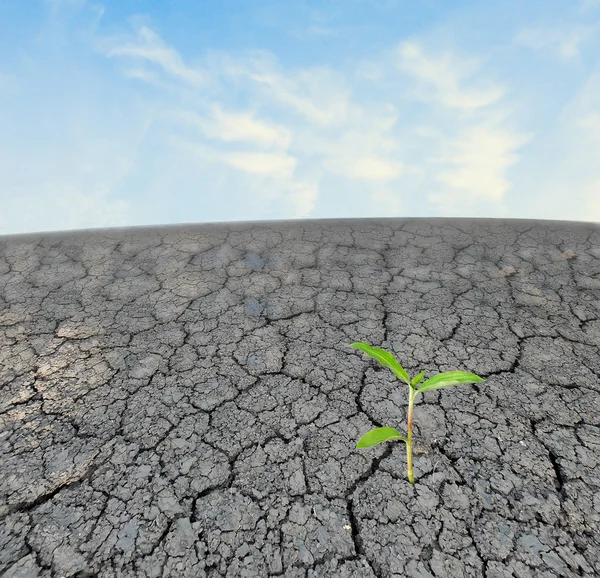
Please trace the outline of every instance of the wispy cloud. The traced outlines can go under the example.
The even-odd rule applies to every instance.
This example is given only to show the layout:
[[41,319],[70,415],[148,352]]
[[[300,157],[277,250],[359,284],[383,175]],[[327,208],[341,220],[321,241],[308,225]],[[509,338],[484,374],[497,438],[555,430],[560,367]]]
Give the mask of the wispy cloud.
[[301,30],[294,30],[290,31],[292,35],[299,39],[310,40],[316,37],[336,37],[340,34],[336,30],[322,27],[318,26],[310,26],[305,29]]
[[[158,65],[169,75],[179,78],[187,83],[194,85],[202,85],[206,83],[206,76],[186,66],[183,62],[177,51],[167,46],[156,33],[143,25],[138,32],[137,37],[135,41],[120,43],[107,51],[106,54],[109,57],[120,56],[127,56],[148,61]],[[137,77],[144,79],[141,74]]]
[[449,52],[438,56],[426,56],[420,46],[413,42],[403,42],[396,51],[399,57],[398,68],[417,80],[422,84],[423,88],[415,92],[422,100],[435,100],[446,107],[471,110],[488,106],[497,102],[503,97],[505,91],[501,86],[496,86],[485,89],[465,89],[460,86],[463,80],[470,78],[481,68],[480,59],[453,57]]
[[227,142],[248,142],[262,147],[287,149],[291,142],[291,132],[283,126],[267,121],[260,121],[255,119],[255,114],[244,112],[226,112],[219,103],[209,103],[202,114],[187,110],[178,110],[167,114],[172,121],[191,128],[196,128],[206,137],[213,140],[219,140]]
[[344,80],[341,74],[337,73],[326,67],[315,66],[293,72],[283,72],[273,56],[265,51],[252,51],[249,57],[234,60],[229,56],[224,54],[220,55],[219,73],[233,81],[245,82],[249,90],[257,96],[287,107],[302,116],[304,120],[323,126],[341,125],[346,121],[348,113],[347,109],[350,92],[344,85]]
[[222,163],[232,168],[245,172],[254,174],[267,175],[278,178],[290,178],[297,163],[296,159],[284,153],[279,154],[275,153],[237,152],[226,153],[200,143],[182,139],[172,136],[169,140],[170,145],[187,151],[208,163]]
[[578,56],[583,45],[590,43],[597,38],[600,28],[600,23],[592,25],[579,25],[561,29],[553,28],[525,28],[519,31],[515,39],[516,42],[535,50],[543,50],[551,47],[562,60],[568,60]]
[[428,162],[437,163],[447,163],[460,167],[452,171],[442,171],[436,176],[436,180],[464,193],[494,201],[500,201],[510,186],[510,182],[505,176],[507,169],[519,160],[519,156],[513,152],[531,139],[533,134],[519,136],[514,133],[491,126],[477,126],[470,129],[463,130],[459,136],[447,145],[447,151],[440,155],[427,158]]
[[[246,142],[257,147],[278,146],[282,153],[232,152],[218,151],[201,142],[188,142],[187,148],[206,161],[224,163],[233,169],[288,180],[288,184],[302,182],[297,171],[305,154],[321,155],[324,169],[346,178],[389,183],[409,173],[422,174],[425,166],[410,166],[398,156],[391,130],[398,119],[395,114],[390,118],[353,100],[351,89],[341,74],[324,67],[313,67],[284,73],[273,56],[265,51],[254,51],[247,56],[235,59],[227,54],[213,54],[211,72],[246,87],[257,103],[265,103],[265,109],[280,104],[297,114],[312,127],[310,133],[255,118],[254,114],[226,112],[221,105],[209,102],[201,116],[190,110],[180,110],[169,115],[171,119],[197,129],[209,139],[233,142]],[[458,130],[456,137],[446,137],[440,145],[442,153],[425,158],[430,167],[436,164],[447,165],[432,177],[449,188],[445,195],[430,195],[431,199],[448,209],[448,199],[457,198],[451,190],[461,190],[463,204],[470,199],[500,202],[511,185],[505,173],[520,157],[514,152],[533,136],[495,127],[492,121],[499,114],[496,109],[485,119]],[[445,108],[478,111],[500,102],[505,94],[504,88],[489,79],[478,78],[476,83],[485,87],[465,87],[464,83],[472,79],[483,66],[482,60],[449,53],[428,55],[416,41],[400,42],[388,57],[389,64],[418,82],[418,89],[412,94],[418,99],[439,104]],[[162,66],[173,78],[208,78],[207,69],[190,69],[173,48],[166,47],[158,36],[144,28],[141,46],[132,42],[108,49],[108,55],[141,56]],[[342,133],[337,137],[327,136],[325,131],[334,127]],[[183,140],[170,141],[184,147]]]

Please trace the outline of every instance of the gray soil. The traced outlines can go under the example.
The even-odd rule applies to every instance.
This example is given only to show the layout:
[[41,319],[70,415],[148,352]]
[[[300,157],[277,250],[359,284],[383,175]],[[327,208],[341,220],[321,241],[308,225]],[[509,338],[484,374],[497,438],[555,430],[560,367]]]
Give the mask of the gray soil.
[[[369,219],[224,223],[0,236],[0,575],[8,577],[357,577],[600,577],[600,225],[581,221],[429,219]],[[425,380],[442,371],[469,371],[487,381],[419,394],[414,410],[414,487],[406,479],[406,444],[397,441],[357,450],[356,441],[370,429],[387,425],[406,433],[408,387],[369,355],[348,346],[358,341],[388,350],[412,376],[427,369]]]

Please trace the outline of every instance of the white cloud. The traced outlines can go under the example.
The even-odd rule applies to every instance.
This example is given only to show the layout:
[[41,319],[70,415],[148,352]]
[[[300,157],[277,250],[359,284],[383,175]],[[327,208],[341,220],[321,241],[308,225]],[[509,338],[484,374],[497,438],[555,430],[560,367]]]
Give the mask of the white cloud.
[[290,30],[289,33],[299,39],[304,40],[311,40],[317,37],[335,37],[339,36],[339,32],[337,30],[313,25],[306,28],[302,30]]
[[402,173],[400,165],[391,161],[371,156],[357,159],[349,168],[348,173],[348,177],[364,178],[370,180],[392,180],[399,177]]
[[129,67],[125,69],[124,68],[123,73],[126,77],[136,79],[144,82],[148,84],[163,88],[168,90],[170,88],[169,85],[161,81],[156,73],[140,68]]
[[462,131],[458,138],[451,142],[445,147],[447,151],[438,156],[427,158],[429,162],[459,165],[455,170],[443,171],[437,174],[436,180],[446,184],[455,189],[470,193],[473,198],[479,197],[492,201],[500,201],[509,187],[509,183],[504,175],[507,169],[518,161],[519,155],[512,152],[530,140],[534,135],[516,135],[505,130],[482,126],[478,126]]
[[108,57],[119,56],[126,56],[143,59],[158,65],[162,67],[165,72],[172,76],[179,78],[192,85],[202,85],[206,83],[206,76],[184,65],[180,56],[175,50],[167,47],[157,34],[145,26],[142,26],[138,33],[138,42],[129,42],[109,48],[106,53]]
[[318,196],[319,185],[315,183],[308,183],[296,182],[290,184],[288,196],[290,201],[289,207],[293,207],[295,218],[308,218],[311,214]]
[[[511,185],[504,174],[519,158],[514,151],[532,137],[494,128],[492,120],[503,117],[496,108],[479,122],[458,130],[455,139],[444,133],[421,126],[415,133],[426,131],[444,152],[439,155],[430,155],[426,162],[454,166],[431,170],[421,162],[416,166],[409,165],[398,156],[398,142],[391,132],[399,117],[394,105],[366,108],[355,103],[341,73],[320,66],[284,73],[272,54],[261,50],[236,59],[229,55],[213,52],[207,56],[204,69],[191,71],[173,49],[166,47],[157,35],[144,27],[141,36],[145,47],[132,43],[110,49],[109,55],[138,55],[153,60],[183,79],[191,76],[215,83],[218,78],[228,79],[254,96],[254,100],[272,109],[273,104],[284,105],[303,117],[308,126],[289,126],[259,118],[257,113],[231,112],[215,102],[200,98],[197,106],[208,112],[200,114],[190,109],[180,109],[166,115],[180,126],[199,129],[205,137],[221,142],[245,142],[254,147],[276,147],[283,152],[276,154],[259,153],[251,150],[228,152],[200,143],[172,137],[169,143],[191,151],[201,162],[224,164],[247,174],[263,175],[285,180],[288,186],[304,187],[298,174],[310,157],[321,156],[320,165],[330,172],[346,178],[385,183],[411,174],[421,177],[427,171],[433,180],[465,195],[498,203]],[[460,56],[447,52],[437,56],[427,56],[417,41],[403,42],[388,58],[402,73],[419,81],[418,97],[448,109],[481,114],[504,98],[505,90],[480,74],[485,59]],[[376,73],[390,75],[383,58],[375,68]],[[462,83],[475,77],[482,88],[465,88]],[[337,136],[325,133],[334,129],[343,132]],[[284,152],[291,148],[295,151],[294,156]],[[356,67],[366,69],[364,61]],[[314,184],[309,187],[313,199]]]
[[253,174],[268,175],[274,178],[290,179],[298,161],[287,154],[243,152],[227,152],[195,142],[172,136],[169,140],[170,145],[187,151],[207,163],[221,163],[244,172]]
[[297,163],[295,159],[287,155],[263,153],[223,153],[219,156],[223,162],[235,168],[251,173],[277,175],[286,178],[290,178]]
[[548,48],[553,48],[561,60],[568,60],[578,56],[582,45],[589,42],[594,39],[600,29],[600,23],[593,25],[570,26],[566,28],[559,29],[551,28],[533,28],[529,27],[521,29],[515,37],[515,42],[522,45],[538,51]]
[[403,42],[396,52],[399,57],[397,65],[399,69],[420,81],[424,86],[422,90],[416,90],[415,95],[422,100],[429,101],[434,100],[449,108],[456,108],[470,110],[485,107],[495,103],[503,97],[505,90],[499,86],[477,90],[460,90],[459,85],[462,80],[472,76],[482,65],[476,58],[457,58],[447,53],[438,58],[425,56],[420,46],[413,42]]
[[[176,50],[167,47],[157,34],[143,25],[138,34],[138,42],[122,42],[111,39],[100,41],[97,46],[110,57],[119,56],[127,56],[141,58],[160,65],[167,73],[194,85],[205,85],[217,75],[251,81],[257,85],[263,94],[292,108],[309,120],[325,125],[340,124],[344,122],[346,114],[346,103],[349,91],[344,96],[340,84],[343,80],[340,75],[325,67],[314,67],[309,70],[301,70],[292,75],[284,75],[273,71],[275,60],[271,54],[263,50],[248,51],[249,57],[234,60],[231,56],[222,53],[212,54],[207,58],[207,69],[212,64],[213,70],[198,71],[185,65]],[[309,98],[296,96],[302,92],[311,93]],[[142,80],[145,76],[138,71],[135,75]],[[318,103],[315,98],[318,93]]]
[[[501,210],[500,204],[511,185],[506,176],[507,170],[521,158],[515,151],[533,138],[534,134],[522,134],[507,128],[510,112],[509,107],[497,108],[507,90],[478,74],[478,83],[492,87],[485,89],[464,88],[463,84],[481,70],[484,59],[466,58],[447,52],[437,56],[427,56],[417,42],[403,42],[394,53],[401,59],[396,64],[398,68],[421,82],[421,89],[416,92],[417,97],[426,102],[439,104],[451,114],[454,109],[470,114],[463,126],[459,122],[462,117],[454,117],[454,124],[458,124],[455,137],[435,127],[421,125],[414,128],[414,134],[432,141],[431,148],[441,150],[439,154],[431,154],[425,158],[427,170],[435,181],[449,188],[444,191],[439,190],[428,197],[442,209],[448,212],[458,198],[465,202],[483,201],[495,204],[495,208]],[[438,164],[448,165],[452,168],[434,169]]]
[[346,88],[343,75],[323,66],[313,67],[292,72],[282,71],[274,55],[265,50],[251,50],[244,57],[234,58],[226,54],[211,54],[208,60],[213,74],[223,77],[248,89],[250,93],[276,104],[284,105],[311,122],[325,126],[342,125],[347,119],[347,110],[350,90]]
[[[286,77],[277,73],[258,70],[254,66],[254,70],[247,68],[239,68],[239,74],[264,87],[262,92],[271,99],[287,105],[308,120],[316,124],[325,126],[342,125],[347,119],[347,112],[349,91],[341,88],[336,80],[336,74],[322,67],[316,67],[309,70],[302,70]],[[310,93],[305,96],[297,96],[302,93]]]
[[228,142],[248,142],[260,146],[282,148],[286,149],[290,145],[291,137],[291,132],[284,127],[271,123],[255,120],[254,115],[249,113],[229,113],[223,110],[222,106],[216,103],[211,103],[207,106],[209,114],[201,115],[191,111],[176,111],[168,115],[175,121],[188,126],[197,128],[206,136],[211,139],[220,140]]

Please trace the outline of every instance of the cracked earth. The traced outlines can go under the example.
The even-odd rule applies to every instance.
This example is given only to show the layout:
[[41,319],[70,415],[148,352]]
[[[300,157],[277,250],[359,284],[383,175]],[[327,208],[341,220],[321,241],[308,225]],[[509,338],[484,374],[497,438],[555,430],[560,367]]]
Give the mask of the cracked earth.
[[[600,225],[580,222],[479,219],[361,219],[192,225],[0,236],[0,575],[10,577],[358,577],[600,577]],[[359,340],[391,352],[411,375],[457,370],[475,373],[487,381],[428,392],[416,398],[414,413],[414,487],[406,480],[406,444],[392,441],[369,449],[355,449],[358,438],[374,427],[391,426],[405,433],[409,388],[375,360],[348,345]]]

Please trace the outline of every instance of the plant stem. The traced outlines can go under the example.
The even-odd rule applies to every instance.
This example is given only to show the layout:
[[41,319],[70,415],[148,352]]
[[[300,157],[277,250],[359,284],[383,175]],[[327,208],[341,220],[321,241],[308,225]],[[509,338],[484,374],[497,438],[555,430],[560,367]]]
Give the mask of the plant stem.
[[407,428],[408,426],[407,445],[406,443],[407,453],[408,477],[409,482],[414,486],[414,477],[412,463],[412,435],[413,413],[414,400],[415,396],[415,391],[409,386],[410,393],[409,400],[408,417],[407,419],[408,423]]

